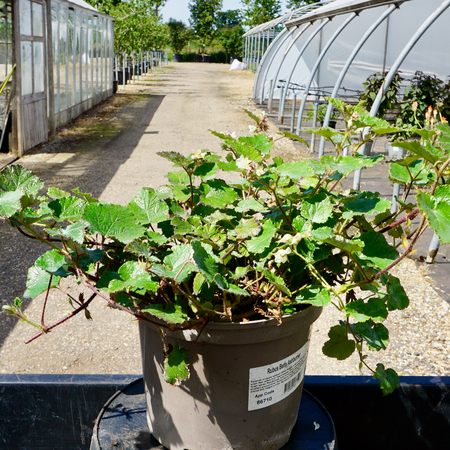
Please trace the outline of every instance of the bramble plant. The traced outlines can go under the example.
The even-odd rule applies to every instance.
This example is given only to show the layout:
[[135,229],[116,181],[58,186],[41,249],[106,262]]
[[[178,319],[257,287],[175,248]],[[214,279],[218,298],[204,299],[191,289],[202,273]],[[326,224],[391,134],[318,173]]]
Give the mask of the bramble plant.
[[[229,135],[213,132],[222,142],[225,158],[204,149],[187,157],[175,152],[159,152],[178,169],[167,174],[169,184],[155,189],[145,188],[125,206],[104,203],[77,189],[69,193],[52,187],[42,196],[43,182],[19,165],[8,166],[0,175],[0,213],[7,223],[22,233],[51,247],[29,270],[25,297],[34,297],[46,291],[41,322],[35,323],[24,313],[19,299],[3,310],[40,329],[30,341],[87,309],[96,296],[105,300],[109,306],[122,310],[139,319],[172,329],[201,328],[210,321],[247,321],[269,317],[282,321],[282,317],[312,305],[336,307],[342,314],[342,320],[330,329],[323,353],[341,361],[357,351],[361,366],[366,366],[366,349],[380,351],[388,346],[389,334],[384,322],[390,311],[406,308],[409,300],[399,280],[388,271],[407,256],[429,222],[444,243],[450,241],[450,187],[446,184],[450,153],[450,128],[445,124],[437,125],[434,130],[416,130],[422,139],[411,143],[399,143],[410,155],[391,165],[391,176],[403,184],[418,188],[417,204],[398,199],[398,212],[390,214],[391,202],[372,192],[342,191],[340,181],[354,170],[372,166],[382,160],[381,156],[364,156],[357,153],[358,147],[375,136],[399,131],[384,120],[370,117],[361,107],[330,100],[344,118],[345,130],[339,131],[326,127],[307,130],[323,136],[335,146],[337,155],[285,163],[279,158],[270,158],[274,138],[266,136],[267,120],[248,113],[256,122],[255,136],[235,138]],[[73,309],[71,314],[50,325],[43,323],[49,289],[63,289],[59,283],[65,277],[75,277],[86,290],[80,295],[65,292]],[[177,358],[166,358],[167,380],[175,385],[185,376],[189,352],[176,346],[170,350]],[[395,371],[378,364],[372,371],[385,394],[394,390],[400,383]],[[343,150],[350,145],[352,136],[362,137],[350,156],[342,156]],[[413,231],[411,221],[420,213],[423,218]],[[223,181],[220,173],[230,173],[232,181]]]

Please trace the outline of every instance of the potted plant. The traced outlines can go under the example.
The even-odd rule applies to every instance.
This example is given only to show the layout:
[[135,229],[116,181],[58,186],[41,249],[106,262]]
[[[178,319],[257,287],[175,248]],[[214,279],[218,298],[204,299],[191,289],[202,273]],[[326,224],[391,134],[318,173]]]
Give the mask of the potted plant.
[[[385,91],[377,112],[377,117],[381,118],[385,118],[386,114],[399,107],[399,101],[398,99],[401,87],[401,84],[405,79],[397,72],[394,76],[389,86]],[[369,112],[379,91],[383,86],[385,78],[388,72],[378,72],[369,76],[363,84],[364,89],[359,97],[361,106]]]
[[[331,358],[344,359],[357,351],[361,363],[378,379],[385,394],[400,386],[396,372],[379,364],[373,369],[366,364],[366,349],[378,351],[388,346],[388,331],[383,323],[390,311],[407,307],[409,301],[399,280],[388,271],[408,255],[429,221],[443,242],[450,242],[447,200],[450,189],[445,183],[450,158],[447,145],[450,129],[444,123],[434,130],[417,130],[424,142],[399,144],[417,156],[395,163],[404,172],[418,159],[423,159],[423,170],[430,174],[427,191],[417,193],[417,205],[401,201],[396,214],[390,214],[390,202],[371,192],[339,192],[339,181],[356,169],[374,165],[383,157],[341,156],[352,136],[369,126],[370,130],[362,139],[368,141],[376,135],[399,131],[380,118],[371,118],[361,107],[330,100],[344,118],[345,130],[337,131],[328,127],[309,129],[334,143],[337,155],[285,163],[279,158],[269,158],[274,139],[266,135],[266,118],[249,114],[256,122],[256,135],[242,138],[214,132],[222,141],[225,159],[208,151],[199,151],[187,157],[175,152],[159,152],[178,169],[167,174],[170,185],[143,189],[126,207],[101,202],[75,188],[72,193],[50,188],[42,195],[43,182],[19,165],[10,166],[0,173],[0,215],[19,232],[50,247],[29,270],[26,294],[30,298],[45,292],[41,321],[35,322],[23,312],[20,299],[2,309],[39,329],[32,340],[80,313],[88,314],[89,304],[96,298],[139,319],[143,362],[150,431],[170,449],[276,449],[284,446],[295,422],[301,395],[309,328],[324,306],[337,307],[343,319],[331,329],[322,351]],[[66,294],[73,311],[53,324],[45,324],[48,293],[66,277],[75,277],[84,291]],[[410,221],[421,212],[422,218],[416,231],[410,230]],[[303,140],[285,131],[284,136]]]
[[[323,103],[318,105],[317,114],[317,119],[323,127],[328,105],[328,103]],[[339,111],[333,107],[328,125],[331,128],[336,128],[336,122],[339,117]],[[315,109],[314,105],[311,105],[307,114],[306,120],[313,120],[314,116],[314,109]]]
[[172,18],[170,18],[167,24],[169,35],[169,42],[173,52],[172,60],[175,62],[182,62],[182,57],[181,52],[185,46],[189,39],[189,32],[186,26],[182,21],[178,21]]

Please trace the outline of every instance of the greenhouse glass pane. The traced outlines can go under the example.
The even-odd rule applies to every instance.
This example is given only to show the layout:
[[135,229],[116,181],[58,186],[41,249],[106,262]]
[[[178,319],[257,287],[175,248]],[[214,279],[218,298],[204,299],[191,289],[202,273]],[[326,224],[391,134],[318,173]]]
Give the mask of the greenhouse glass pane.
[[93,33],[92,29],[93,21],[93,17],[89,15],[88,22],[88,40],[87,38],[89,48],[88,49],[88,66],[89,64],[88,71],[88,98],[92,98],[93,72]]
[[75,44],[74,42],[75,48],[75,72],[76,76],[75,93],[75,103],[80,103],[81,99],[81,64],[80,60],[81,50],[81,41],[80,43],[81,37],[81,12],[76,10],[75,31]]
[[82,81],[81,86],[81,97],[83,101],[87,99],[87,84],[88,66],[87,43],[87,30],[83,27],[81,30],[81,66],[82,70],[81,81]]
[[60,89],[60,111],[67,109],[67,95],[68,75],[67,64],[68,66],[67,49],[67,37],[68,31],[67,22],[68,8],[60,4],[59,25],[59,60],[60,62],[59,67]]
[[24,35],[31,36],[31,2],[27,0],[19,0],[19,9],[20,31],[23,36]]
[[59,106],[59,49],[59,45],[58,18],[58,4],[52,4],[51,10],[52,32],[53,66],[53,72],[54,94],[54,107],[55,113],[58,113],[60,109]]
[[32,9],[33,31],[33,36],[40,37],[44,36],[43,35],[43,8],[42,4],[32,3]]
[[44,90],[44,42],[34,42],[33,45],[34,61],[33,66],[34,64],[34,92],[36,93],[45,91]]
[[22,95],[28,95],[33,93],[32,80],[32,43],[29,41],[21,41],[21,59],[22,75],[21,79]]
[[69,20],[68,21],[68,66],[67,64],[68,72],[68,106],[70,107],[75,104],[75,92],[76,76],[75,72],[74,49],[74,21],[75,19],[73,10],[69,9],[68,16]]
[[98,25],[98,18],[94,16],[93,21],[93,72],[94,70],[93,77],[93,95],[96,95],[98,92],[98,39],[97,35]]

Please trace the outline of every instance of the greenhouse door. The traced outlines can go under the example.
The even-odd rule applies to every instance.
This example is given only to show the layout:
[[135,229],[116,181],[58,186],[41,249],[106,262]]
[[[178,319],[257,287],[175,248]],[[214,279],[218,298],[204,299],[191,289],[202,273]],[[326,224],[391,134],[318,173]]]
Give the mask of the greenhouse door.
[[20,79],[20,90],[21,94],[20,113],[18,124],[18,148],[19,154],[48,139],[47,98],[45,68],[46,60],[45,29],[45,3],[41,1],[19,0],[19,11],[20,53]]

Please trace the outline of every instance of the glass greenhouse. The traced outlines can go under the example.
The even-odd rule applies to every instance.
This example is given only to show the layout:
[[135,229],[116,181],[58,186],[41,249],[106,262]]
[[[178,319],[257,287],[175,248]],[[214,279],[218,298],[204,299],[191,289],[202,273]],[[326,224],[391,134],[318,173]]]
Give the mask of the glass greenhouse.
[[2,145],[2,150],[10,151],[20,156],[28,149],[46,140],[57,128],[111,95],[113,90],[113,64],[114,54],[113,19],[100,13],[94,8],[82,0],[20,0],[16,1],[0,1],[0,72],[1,82],[4,89],[1,96],[3,107],[2,130],[3,136],[7,130],[7,122],[9,118],[11,123],[10,146],[6,150]]

